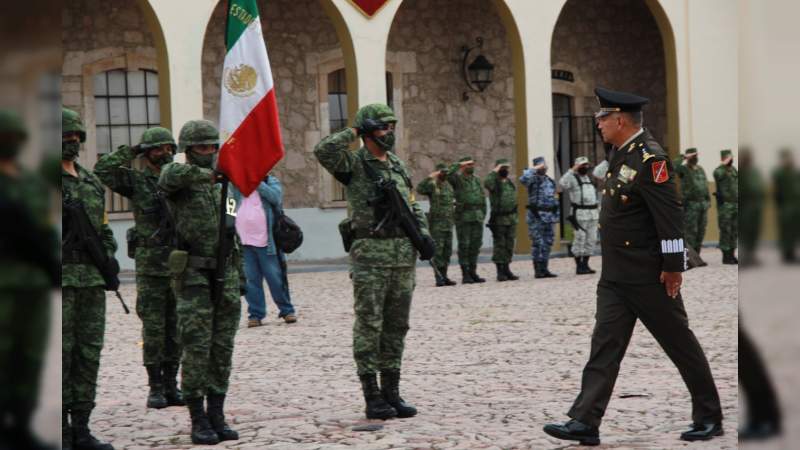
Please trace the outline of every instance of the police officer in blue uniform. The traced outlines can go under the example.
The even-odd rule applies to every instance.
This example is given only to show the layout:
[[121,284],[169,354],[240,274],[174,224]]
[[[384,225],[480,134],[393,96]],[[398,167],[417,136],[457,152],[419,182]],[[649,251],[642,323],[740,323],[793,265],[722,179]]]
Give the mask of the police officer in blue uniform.
[[560,424],[548,424],[543,428],[546,433],[556,438],[579,441],[586,446],[600,444],[599,426],[610,399],[623,357],[638,318],[652,334],[678,369],[691,394],[693,425],[679,437],[686,441],[707,440],[723,434],[720,400],[708,362],[701,347],[690,328],[680,291],[686,260],[682,226],[682,208],[676,190],[673,168],[667,154],[648,131],[642,128],[642,107],[649,100],[633,94],[598,88],[594,91],[602,109],[595,115],[604,141],[614,146],[603,185],[600,224],[602,235],[602,275],[598,284],[596,322],[591,341],[591,354],[583,372],[581,391],[567,415],[573,420]]

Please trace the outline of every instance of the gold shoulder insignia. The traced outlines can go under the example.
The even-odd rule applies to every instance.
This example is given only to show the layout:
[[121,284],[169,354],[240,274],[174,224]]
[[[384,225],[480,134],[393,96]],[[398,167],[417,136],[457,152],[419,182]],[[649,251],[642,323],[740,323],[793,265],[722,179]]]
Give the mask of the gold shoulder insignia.
[[643,159],[642,161],[645,162],[649,159],[654,157],[656,156],[650,153],[645,150],[644,149],[642,153]]
[[627,151],[628,152],[630,152],[635,148],[636,144],[637,143],[631,143]]

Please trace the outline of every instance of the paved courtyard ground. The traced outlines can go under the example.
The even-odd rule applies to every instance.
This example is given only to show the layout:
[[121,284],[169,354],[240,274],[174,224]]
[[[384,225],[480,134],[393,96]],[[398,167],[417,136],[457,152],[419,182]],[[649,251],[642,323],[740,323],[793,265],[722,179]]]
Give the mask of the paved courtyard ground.
[[[571,448],[567,442],[552,439],[541,431],[543,423],[562,420],[577,392],[594,321],[596,276],[574,276],[574,261],[563,258],[552,261],[552,269],[561,275],[557,279],[535,280],[529,263],[517,262],[512,266],[522,280],[497,284],[493,279],[494,265],[482,264],[478,269],[489,281],[482,285],[434,288],[431,269],[419,268],[402,385],[405,398],[415,403],[422,412],[416,418],[383,422],[384,428],[376,432],[353,432],[352,427],[364,424],[362,398],[351,355],[352,297],[348,274],[343,271],[291,274],[290,283],[300,322],[291,326],[277,320],[275,305],[268,304],[269,316],[264,327],[247,329],[244,300],[241,326],[237,338],[227,417],[242,438],[216,447],[221,448],[284,449],[352,448],[371,449],[542,449]],[[690,399],[678,373],[646,330],[639,324],[622,367],[616,390],[601,430],[603,448],[687,448],[698,449],[735,448],[738,422],[737,365],[737,267],[722,266],[716,252],[708,252],[709,267],[687,272],[683,291],[691,324],[707,354],[720,391],[726,420],[726,435],[709,443],[686,444],[676,437],[690,422]],[[188,412],[183,407],[149,411],[144,407],[147,393],[145,372],[141,364],[140,322],[134,314],[124,315],[115,298],[109,297],[106,342],[102,360],[97,407],[92,426],[96,434],[124,450],[149,448],[190,449]],[[135,285],[124,285],[123,294],[133,309]]]

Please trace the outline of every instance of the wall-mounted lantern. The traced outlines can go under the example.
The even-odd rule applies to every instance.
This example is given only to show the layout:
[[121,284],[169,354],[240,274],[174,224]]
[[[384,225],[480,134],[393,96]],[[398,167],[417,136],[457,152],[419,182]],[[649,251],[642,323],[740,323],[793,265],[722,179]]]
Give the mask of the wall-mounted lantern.
[[[483,92],[491,83],[493,79],[493,75],[494,65],[490,63],[488,59],[480,53],[483,43],[483,37],[476,37],[477,45],[471,47],[463,46],[462,74],[467,85],[472,92]],[[479,50],[478,56],[468,65],[469,57],[471,53],[475,48]],[[466,101],[470,98],[466,91],[462,95],[463,100]]]

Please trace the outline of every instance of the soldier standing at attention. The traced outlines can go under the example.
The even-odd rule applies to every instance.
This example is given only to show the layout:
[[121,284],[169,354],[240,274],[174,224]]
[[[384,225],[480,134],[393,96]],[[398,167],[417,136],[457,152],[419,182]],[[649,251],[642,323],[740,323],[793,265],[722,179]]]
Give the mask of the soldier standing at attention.
[[581,391],[567,415],[573,419],[563,424],[548,424],[544,428],[545,433],[560,439],[580,441],[584,445],[600,444],[599,427],[612,393],[623,357],[630,341],[637,319],[641,320],[677,367],[691,395],[693,425],[679,437],[687,441],[708,440],[723,434],[721,405],[709,364],[689,325],[680,291],[686,256],[682,233],[682,212],[676,189],[673,170],[666,153],[647,130],[642,128],[642,107],[649,99],[632,94],[597,88],[595,92],[602,107],[596,116],[603,140],[614,145],[603,192],[600,222],[602,233],[602,274],[598,284],[596,321],[591,341],[591,353],[583,372]]
[[599,214],[596,189],[589,176],[589,161],[587,157],[581,156],[575,159],[574,164],[559,180],[559,184],[569,196],[571,203],[571,216],[577,225],[573,231],[573,240],[571,249],[576,261],[576,274],[592,274],[597,272],[589,267],[589,260],[593,253],[597,238],[597,231]]
[[795,251],[800,233],[797,226],[800,221],[800,175],[795,165],[791,150],[783,148],[780,152],[780,165],[773,173],[774,196],[777,209],[778,226],[780,239],[779,238],[782,260],[786,263],[796,262]]
[[680,180],[680,189],[684,212],[684,233],[686,245],[695,251],[699,257],[698,266],[702,267],[708,265],[699,256],[706,231],[708,210],[710,206],[710,197],[707,178],[704,170],[698,163],[698,152],[696,148],[688,148],[685,153],[682,163],[676,167],[675,171]]
[[[226,223],[219,224],[221,192],[218,174],[214,171],[216,155],[219,148],[219,134],[213,123],[205,120],[192,120],[183,125],[179,137],[179,149],[186,152],[187,164],[169,163],[162,167],[158,185],[166,194],[174,217],[177,235],[177,249],[170,253],[168,262],[176,304],[179,342],[183,349],[182,364],[182,381],[183,395],[191,417],[191,439],[194,444],[213,445],[222,441],[238,439],[238,434],[225,423],[224,404],[229,385],[235,336],[241,314],[240,297],[244,275],[232,217],[226,215]],[[224,286],[213,286],[212,281],[217,264],[224,264]],[[225,260],[217,261],[218,245],[226,245]],[[218,240],[221,225],[227,228],[226,238],[221,244]],[[222,294],[218,300],[212,298],[213,288],[222,289]],[[204,398],[207,402],[207,411],[204,407]]]
[[[346,233],[352,245],[349,249],[354,297],[355,322],[353,329],[353,352],[366,404],[367,419],[387,419],[395,417],[411,417],[417,414],[416,408],[402,399],[399,392],[399,386],[405,337],[409,329],[409,315],[415,283],[415,263],[417,252],[404,231],[393,221],[385,223],[387,205],[377,195],[377,177],[392,182],[415,216],[421,233],[426,239],[430,239],[423,212],[414,198],[410,173],[405,164],[393,151],[395,144],[394,128],[397,120],[391,108],[384,104],[370,104],[359,109],[354,120],[354,128],[346,128],[323,139],[315,148],[314,152],[321,165],[345,186],[350,215]],[[360,136],[364,145],[356,151],[351,151],[348,146]],[[380,388],[376,377],[380,372]]]
[[482,283],[486,281],[477,274],[477,260],[482,246],[483,234],[483,224],[486,214],[486,201],[480,179],[475,175],[475,164],[473,158],[466,155],[450,167],[447,178],[455,192],[456,203],[455,220],[458,245],[458,257],[461,268],[463,284]]
[[[96,389],[100,358],[104,340],[106,300],[104,279],[85,249],[75,244],[75,236],[64,228],[67,235],[63,237],[62,250],[62,447],[80,450],[113,450],[113,446],[99,441],[90,433],[89,426],[90,416],[95,406]],[[105,207],[105,190],[99,179],[76,162],[81,145],[85,141],[86,133],[80,117],[77,112],[64,108],[62,112],[62,200],[80,201],[95,231],[102,237],[103,245],[109,255],[114,255],[117,246],[108,223]],[[71,431],[67,420],[71,416]]]
[[533,159],[533,167],[526,169],[520,179],[520,183],[527,187],[528,191],[527,220],[529,235],[532,242],[532,257],[535,274],[535,278],[547,278],[558,276],[548,270],[550,252],[554,241],[554,224],[559,221],[559,207],[556,195],[556,182],[546,174],[547,166],[543,157],[537,157]]
[[[177,334],[176,301],[171,289],[167,261],[170,253],[174,248],[174,225],[166,208],[166,202],[158,188],[158,178],[162,167],[172,161],[177,146],[170,131],[156,126],[147,130],[142,135],[140,144],[134,147],[122,146],[112,153],[101,156],[94,168],[95,175],[113,191],[130,199],[132,203],[135,227],[128,231],[128,253],[133,255],[136,262],[137,314],[142,321],[143,361],[147,372],[150,389],[146,407],[159,409],[169,406],[185,406],[176,379],[181,355]],[[138,158],[143,162],[143,169],[132,168],[132,163]]]
[[[719,247],[723,255],[722,264],[738,264],[738,260],[734,254],[737,247],[739,220],[738,171],[733,165],[733,156],[731,150],[721,150],[721,164],[712,172],[716,183],[716,192],[718,223],[720,232]],[[757,220],[760,224],[760,208]],[[760,176],[757,184],[761,185]]]
[[435,276],[437,287],[457,285],[446,276],[452,252],[452,248],[454,217],[454,190],[447,180],[447,166],[443,163],[436,164],[436,170],[418,185],[416,189],[419,194],[429,196],[430,210],[427,216],[430,233],[436,244],[436,251],[432,263],[436,269]]
[[510,264],[513,258],[516,227],[518,222],[516,198],[516,187],[509,178],[510,164],[506,158],[496,160],[494,170],[485,177],[484,186],[489,192],[491,211],[488,226],[493,234],[493,254],[492,259],[496,266],[497,272],[497,282],[519,280],[517,276],[510,271]]

